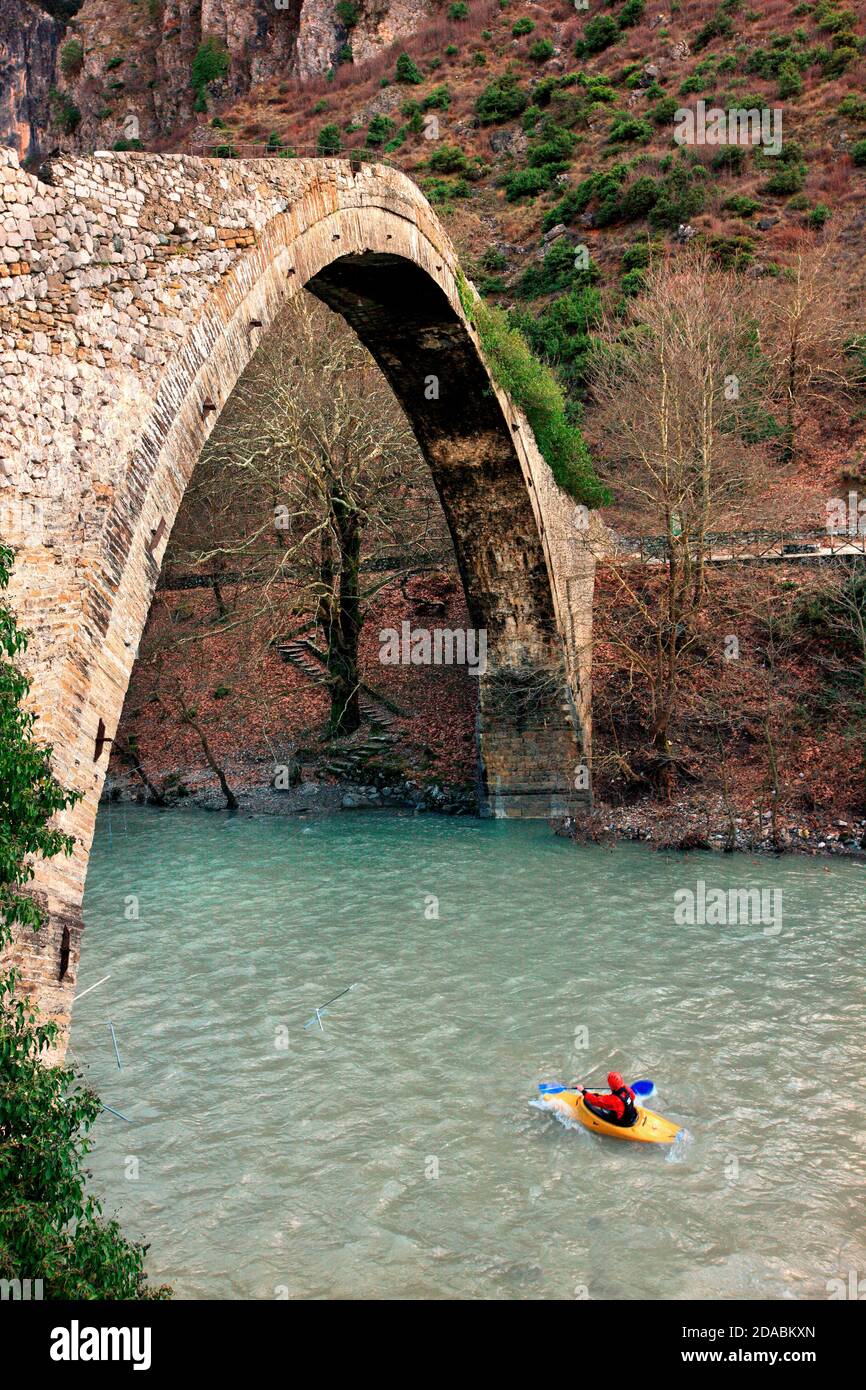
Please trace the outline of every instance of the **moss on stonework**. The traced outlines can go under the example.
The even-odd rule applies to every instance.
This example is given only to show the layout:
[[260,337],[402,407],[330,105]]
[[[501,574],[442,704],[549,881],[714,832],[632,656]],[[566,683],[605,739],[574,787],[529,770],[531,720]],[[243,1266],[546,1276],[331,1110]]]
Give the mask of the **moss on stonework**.
[[536,358],[519,330],[511,326],[504,311],[483,302],[458,269],[457,276],[458,295],[466,317],[477,329],[483,353],[493,378],[525,414],[531,426],[539,449],[560,488],[581,503],[593,508],[609,503],[610,495],[595,473],[590,454],[580,429],[567,419],[563,392],[550,368]]

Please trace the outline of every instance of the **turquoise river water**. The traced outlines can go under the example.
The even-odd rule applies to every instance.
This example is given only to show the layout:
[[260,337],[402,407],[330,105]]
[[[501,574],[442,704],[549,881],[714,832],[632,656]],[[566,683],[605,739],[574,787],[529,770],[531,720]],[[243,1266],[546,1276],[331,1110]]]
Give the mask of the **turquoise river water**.
[[[88,880],[79,993],[109,975],[75,1005],[71,1051],[105,1101],[128,1119],[102,1114],[90,1163],[94,1188],[130,1234],[150,1241],[149,1274],[191,1298],[818,1298],[866,1266],[864,976],[866,867],[851,862],[659,854],[638,846],[576,848],[539,824],[355,813],[316,820],[118,807],[102,808]],[[538,1081],[604,1075],[609,1063],[658,1085],[653,1107],[688,1130],[672,1149],[611,1141],[571,1127],[531,1105]],[[675,893],[716,888],[773,888],[780,912],[768,923],[679,924]],[[306,1029],[318,1005],[355,985]]]

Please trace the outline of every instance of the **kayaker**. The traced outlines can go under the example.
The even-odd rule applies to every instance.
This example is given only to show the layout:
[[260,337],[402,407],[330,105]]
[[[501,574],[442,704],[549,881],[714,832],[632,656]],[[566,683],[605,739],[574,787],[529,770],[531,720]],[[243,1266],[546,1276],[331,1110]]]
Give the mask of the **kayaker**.
[[576,1090],[582,1094],[584,1102],[589,1109],[610,1123],[623,1127],[629,1127],[638,1121],[638,1112],[635,1106],[635,1094],[624,1082],[622,1075],[617,1072],[608,1073],[607,1082],[610,1089],[610,1094],[593,1093],[582,1086],[576,1086]]

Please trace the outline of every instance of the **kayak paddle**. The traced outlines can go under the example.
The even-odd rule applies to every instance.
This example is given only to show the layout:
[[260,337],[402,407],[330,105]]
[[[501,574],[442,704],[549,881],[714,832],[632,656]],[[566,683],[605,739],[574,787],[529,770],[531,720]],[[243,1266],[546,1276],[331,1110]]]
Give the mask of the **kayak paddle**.
[[[654,1082],[648,1079],[641,1079],[632,1083],[630,1089],[634,1092],[636,1100],[642,1103],[656,1094],[656,1088]],[[559,1083],[538,1083],[538,1090],[543,1095],[551,1095],[561,1093],[568,1088]]]

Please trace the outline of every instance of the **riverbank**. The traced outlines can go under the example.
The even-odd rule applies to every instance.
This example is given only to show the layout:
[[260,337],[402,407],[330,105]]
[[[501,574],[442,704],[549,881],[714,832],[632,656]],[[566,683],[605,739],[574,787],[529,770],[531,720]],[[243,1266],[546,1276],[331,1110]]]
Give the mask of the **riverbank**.
[[[555,823],[556,833],[582,844],[643,843],[658,850],[702,850],[723,853],[827,855],[866,859],[866,819],[847,821],[814,814],[800,817],[778,816],[774,834],[771,812],[754,808],[751,814],[733,814],[720,797],[707,796],[664,803],[656,801],[625,807],[598,804],[583,819]],[[345,811],[393,811],[452,816],[478,816],[477,790],[464,784],[422,784],[408,777],[384,785],[305,780],[284,789],[265,784],[235,783],[239,811],[276,816],[332,815]],[[200,809],[215,811],[227,809],[220,790],[203,782],[194,788],[184,787],[184,796],[168,801],[165,809]],[[101,802],[148,804],[147,791],[125,779],[109,778]]]
[[757,806],[739,815],[722,798],[711,795],[667,802],[654,801],[623,807],[598,804],[580,823],[567,822],[561,832],[577,842],[599,844],[623,842],[646,843],[659,850],[695,851],[704,850],[726,853],[827,855],[866,858],[866,820],[837,819],[815,813],[794,818],[779,812],[774,828],[772,812]]
[[[239,810],[249,813],[282,816],[330,815],[342,811],[371,810],[400,810],[415,813],[430,812],[446,815],[477,815],[478,801],[474,788],[444,783],[421,784],[410,777],[388,782],[363,784],[340,781],[301,780],[284,788],[265,783],[232,783]],[[101,800],[103,804],[161,805],[163,809],[201,809],[211,811],[227,810],[225,798],[217,786],[202,784],[193,789],[182,783],[183,796],[167,797],[163,803],[155,802],[143,788],[123,779],[107,779]]]

